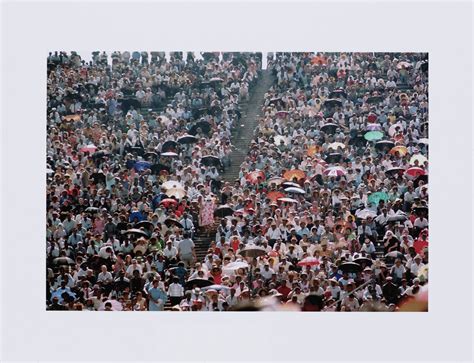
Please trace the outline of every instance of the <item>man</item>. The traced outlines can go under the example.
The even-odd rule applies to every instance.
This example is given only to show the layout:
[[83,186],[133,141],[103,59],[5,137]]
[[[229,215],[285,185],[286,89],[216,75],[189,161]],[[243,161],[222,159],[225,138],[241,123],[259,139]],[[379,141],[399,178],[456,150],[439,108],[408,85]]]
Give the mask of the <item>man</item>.
[[178,249],[172,245],[172,241],[167,239],[166,246],[163,250],[163,255],[168,261],[174,258],[178,255]]
[[187,266],[191,266],[193,262],[196,258],[195,250],[195,246],[189,235],[190,234],[185,233],[184,235],[184,239],[179,242],[178,247],[178,256],[180,260],[184,262]]
[[229,307],[235,306],[239,301],[239,300],[236,294],[236,289],[235,287],[231,287],[229,296],[227,296],[226,301]]
[[170,299],[171,305],[174,306],[180,303],[184,295],[184,290],[183,286],[179,283],[179,278],[177,277],[173,277],[172,282],[169,286],[168,289],[168,295]]
[[148,289],[149,307],[149,311],[163,311],[167,300],[167,295],[159,285],[159,281],[158,279],[154,279],[152,283],[152,286]]
[[183,213],[183,217],[180,221],[180,222],[183,227],[184,231],[185,234],[189,234],[191,237],[192,238],[194,232],[194,228],[195,228],[192,220],[186,211]]
[[399,290],[397,286],[393,283],[393,280],[391,276],[386,277],[386,283],[382,286],[383,295],[387,303],[392,303],[396,304],[398,302],[399,298]]
[[112,274],[108,271],[107,270],[107,266],[102,264],[101,268],[101,272],[98,274],[97,281],[102,287],[104,289],[104,293],[107,295],[110,291],[112,288],[113,278]]

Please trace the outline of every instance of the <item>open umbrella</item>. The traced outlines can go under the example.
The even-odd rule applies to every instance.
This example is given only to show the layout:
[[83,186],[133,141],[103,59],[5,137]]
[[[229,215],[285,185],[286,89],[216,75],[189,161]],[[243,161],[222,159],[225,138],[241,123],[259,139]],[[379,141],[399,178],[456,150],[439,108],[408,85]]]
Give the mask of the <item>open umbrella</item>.
[[165,194],[169,197],[173,197],[177,199],[181,199],[185,197],[186,195],[186,193],[184,189],[178,188],[170,188],[172,189],[168,189]]
[[283,143],[284,145],[288,145],[290,142],[289,138],[281,135],[278,135],[274,137],[274,144],[277,145],[277,146],[282,144]]
[[365,219],[370,218],[368,217],[375,218],[377,215],[377,213],[369,209],[362,209],[364,210],[360,210],[355,213],[356,217],[357,217],[360,219]]
[[324,161],[331,164],[333,163],[337,163],[341,161],[343,157],[342,154],[336,153],[331,153],[327,155],[324,160],[326,160]]
[[92,144],[89,144],[83,147],[78,151],[82,152],[93,153],[97,150],[97,148],[96,146]]
[[402,252],[396,251],[392,251],[386,254],[385,254],[384,258],[387,259],[397,259],[397,258],[401,259],[405,259],[405,257]]
[[330,99],[331,98],[338,98],[342,97],[347,98],[347,93],[341,88],[339,88],[334,90],[329,94]]
[[169,140],[164,143],[163,144],[161,150],[162,155],[167,152],[176,152],[178,149],[178,144],[177,142],[172,140]]
[[325,100],[324,105],[326,107],[338,107],[342,106],[342,101],[339,99],[334,98],[330,98]]
[[267,184],[270,185],[275,184],[277,186],[282,184],[285,180],[284,178],[278,177],[273,177],[267,180]]
[[192,289],[197,287],[201,288],[213,285],[213,282],[206,279],[202,279],[196,278],[195,279],[187,280],[185,284],[186,291],[187,290],[192,290]]
[[74,121],[79,121],[81,118],[82,117],[78,114],[69,114],[71,115],[66,115],[63,117],[63,121],[69,122]]
[[400,123],[396,123],[389,127],[388,133],[392,138],[397,132],[402,131],[404,130],[404,126]]
[[206,286],[202,288],[201,287],[201,291],[203,291],[214,290],[218,292],[221,291],[227,292],[230,291],[230,287],[223,285],[219,285],[215,284],[215,285]]
[[141,229],[137,228],[133,228],[125,231],[122,231],[122,234],[128,234],[145,237],[148,237],[148,233]]
[[177,142],[181,144],[190,144],[195,143],[199,140],[195,136],[187,134],[182,136],[177,139]]
[[295,177],[298,180],[305,179],[306,177],[306,175],[304,171],[296,169],[292,169],[294,170],[289,170],[284,173],[283,176],[286,179],[292,182]]
[[412,64],[408,62],[404,61],[400,61],[402,62],[398,62],[397,67],[397,69],[410,68],[412,67]]
[[178,157],[178,154],[174,152],[170,151],[166,151],[168,152],[161,153],[160,156],[163,157]]
[[383,97],[378,95],[374,95],[376,96],[372,96],[368,98],[366,102],[369,104],[375,104],[379,103],[383,101]]
[[429,139],[427,138],[421,138],[418,140],[418,144],[420,144],[428,146],[429,144]]
[[404,146],[394,146],[389,152],[390,154],[395,155],[398,153],[400,156],[404,156],[408,153],[408,149]]
[[329,166],[331,167],[327,167],[324,171],[323,174],[329,176],[334,176],[334,177],[346,175],[346,171],[343,167],[339,166]]
[[221,166],[221,159],[215,156],[209,155],[207,156],[202,157],[200,161],[202,165],[209,166],[214,166],[218,167]]
[[167,218],[164,222],[167,227],[174,227],[183,228],[182,224],[177,220],[172,218]]
[[58,266],[64,266],[71,265],[75,265],[75,261],[70,258],[65,256],[61,256],[63,257],[58,257],[53,260],[53,265]]
[[105,311],[105,305],[108,303],[110,303],[113,311],[122,311],[123,309],[122,303],[116,300],[106,300],[105,302],[101,303],[101,304],[98,309],[100,311]]
[[381,140],[383,137],[383,132],[379,131],[370,131],[366,133],[365,132],[364,138],[368,141],[372,141]]
[[150,169],[151,167],[151,163],[146,161],[137,161],[136,163],[135,161],[134,167],[135,171],[140,172],[144,171],[142,170]]
[[285,196],[286,195],[281,192],[277,191],[272,191],[268,193],[267,194],[267,198],[271,200],[272,201],[276,201],[280,198],[284,198]]
[[306,257],[297,263],[297,265],[302,267],[307,266],[315,266],[320,264],[320,260],[314,257]]
[[382,128],[380,124],[369,124],[368,126],[367,124],[366,131],[382,131]]
[[156,175],[156,174],[160,174],[165,171],[168,173],[172,170],[171,169],[169,166],[159,163],[157,164],[155,164],[151,165],[151,169],[152,173]]
[[361,257],[354,259],[353,262],[358,264],[360,265],[365,264],[367,266],[371,266],[373,263],[374,262],[370,259],[366,257]]
[[419,186],[420,181],[423,181],[427,187],[428,179],[428,175],[426,174],[422,175],[421,175],[417,177],[414,181],[414,186],[417,187]]
[[420,154],[415,154],[417,155],[413,155],[410,160],[410,165],[415,165],[415,162],[418,161],[418,165],[422,165],[428,160],[425,156]]
[[144,153],[143,157],[148,160],[153,160],[157,158],[158,156],[158,154],[157,153],[152,151],[147,151],[149,152]]
[[264,250],[263,248],[253,245],[249,246],[248,246],[238,252],[238,254],[239,254],[244,257],[248,257],[252,258],[262,256],[266,254],[265,248]]
[[289,203],[298,203],[298,201],[294,199],[286,197],[284,197],[276,199],[280,202]]
[[214,216],[217,217],[223,218],[224,217],[232,215],[234,213],[234,209],[231,206],[227,205],[224,205],[220,206],[214,210]]
[[160,205],[162,205],[166,208],[170,207],[172,205],[176,206],[177,204],[178,206],[178,201],[174,199],[170,198],[164,198],[160,203]]
[[316,65],[322,66],[327,64],[327,61],[325,57],[323,56],[316,56],[311,59],[311,64]]
[[302,187],[298,184],[293,182],[286,181],[282,183],[282,186],[286,188],[291,187],[301,188]]
[[276,114],[276,116],[281,117],[286,117],[289,113],[288,111],[282,110],[281,111],[277,111]]
[[344,144],[340,142],[336,142],[332,143],[328,145],[328,149],[331,149],[336,150],[340,148],[343,149],[345,148],[345,144]]
[[366,146],[367,142],[365,139],[363,134],[359,133],[353,137],[349,140],[349,145],[353,145],[357,147],[362,147]]
[[183,185],[178,181],[174,180],[169,180],[160,186],[166,189],[184,189]]
[[222,273],[224,274],[233,275],[237,270],[242,269],[249,268],[249,264],[247,262],[243,261],[235,261],[237,262],[232,262],[222,267]]
[[189,129],[189,134],[191,135],[195,135],[197,134],[200,129],[201,131],[201,132],[207,135],[211,130],[211,125],[206,121],[200,121],[195,124]]
[[369,203],[373,203],[374,205],[378,206],[380,200],[382,200],[387,201],[389,198],[388,194],[384,192],[376,192],[370,194],[367,200]]
[[411,167],[405,170],[405,175],[413,179],[426,174],[425,170],[419,167]]
[[218,77],[214,77],[210,79],[209,82],[212,83],[218,83],[223,82],[223,79]]
[[312,157],[316,154],[320,152],[323,149],[318,145],[310,145],[307,150],[307,155],[311,157]]
[[299,194],[305,194],[305,190],[301,188],[295,187],[290,187],[283,190],[288,193]]
[[265,175],[263,171],[259,170],[256,170],[246,174],[246,180],[253,184],[255,184],[257,183],[265,180]]
[[358,263],[352,262],[344,262],[346,263],[342,263],[339,267],[339,270],[343,271],[341,272],[354,273],[362,271],[362,267]]
[[389,176],[401,175],[405,170],[405,169],[398,167],[394,167],[387,169],[385,172],[386,175]]
[[146,229],[150,230],[154,229],[154,224],[152,222],[145,220],[140,222],[139,222],[134,225],[135,229],[140,229],[142,227]]
[[85,210],[85,212],[91,213],[95,213],[99,212],[99,208],[95,207],[87,207]]
[[332,134],[336,132],[337,128],[340,126],[334,123],[326,123],[325,125],[321,126],[321,131],[325,132],[327,134]]
[[377,142],[376,141],[375,146],[376,150],[383,151],[387,151],[391,150],[394,146],[395,145],[393,141],[389,140],[381,140]]
[[399,211],[393,215],[389,216],[387,220],[387,222],[402,222],[407,220],[408,218],[406,214],[400,211]]

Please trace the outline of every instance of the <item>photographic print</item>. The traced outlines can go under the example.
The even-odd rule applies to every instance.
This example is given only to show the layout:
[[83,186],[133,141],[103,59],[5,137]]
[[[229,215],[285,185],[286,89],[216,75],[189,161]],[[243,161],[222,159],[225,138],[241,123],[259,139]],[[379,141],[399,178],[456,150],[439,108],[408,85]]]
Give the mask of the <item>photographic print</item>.
[[428,63],[428,53],[356,52],[257,52],[55,51],[47,55],[46,258],[45,310],[212,312],[253,311],[383,312],[428,311],[429,214]]

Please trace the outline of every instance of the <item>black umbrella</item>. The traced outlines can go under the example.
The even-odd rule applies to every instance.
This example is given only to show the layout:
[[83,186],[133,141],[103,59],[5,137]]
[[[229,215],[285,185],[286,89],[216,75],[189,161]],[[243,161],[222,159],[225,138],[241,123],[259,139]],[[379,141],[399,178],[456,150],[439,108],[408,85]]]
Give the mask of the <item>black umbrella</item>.
[[206,279],[203,279],[197,278],[195,279],[187,280],[185,286],[186,290],[191,290],[196,287],[200,288],[205,287],[212,285],[213,285],[213,282]]
[[93,213],[97,213],[99,212],[99,208],[95,207],[89,207],[85,209],[86,212]]
[[128,112],[128,111],[132,106],[136,109],[140,108],[141,106],[140,102],[135,98],[124,98],[118,100],[121,105],[121,108],[124,113]]
[[58,266],[70,265],[74,265],[76,263],[71,258],[64,256],[62,257],[58,257],[53,260],[53,265]]
[[345,98],[347,98],[347,94],[342,88],[338,88],[330,93],[329,96],[331,98],[340,98],[341,96]]
[[275,97],[275,98],[270,99],[269,104],[275,104],[282,101],[283,100],[279,97]]
[[161,151],[162,153],[171,151],[172,152],[176,152],[178,148],[178,144],[176,141],[170,140],[168,141],[166,141],[162,146]]
[[415,206],[413,209],[417,215],[421,214],[422,213],[427,214],[429,209],[428,210],[428,206],[421,205],[419,206]]
[[392,177],[397,175],[401,175],[405,170],[405,169],[398,167],[393,167],[386,170],[385,173],[388,176],[392,176]]
[[339,271],[340,270],[343,272],[351,273],[360,272],[362,269],[361,265],[357,264],[359,263],[351,262],[344,262],[346,263],[342,263],[339,267]]
[[325,125],[321,126],[321,131],[322,131],[328,134],[332,134],[335,133],[337,128],[339,128],[339,125],[332,123],[326,123]]
[[389,140],[381,140],[377,142],[376,141],[375,147],[377,150],[382,151],[388,151],[394,147],[395,146],[394,142],[393,142]]
[[357,147],[363,147],[366,145],[367,141],[364,136],[363,134],[357,134],[356,136],[352,137],[349,141],[349,145],[353,145]]
[[329,156],[328,154],[324,160],[328,163],[337,163],[341,161],[342,159],[342,155],[338,153],[330,153]]
[[155,152],[151,151],[147,152],[142,156],[147,160],[153,160],[157,158],[158,156],[159,155]]
[[256,246],[248,246],[238,252],[238,254],[239,254],[244,257],[250,257],[252,258],[262,256],[266,254],[266,250],[260,247]]
[[153,164],[151,167],[151,168],[153,174],[158,174],[163,170],[168,172],[169,173],[171,169],[170,168],[170,167],[163,164],[159,164]]
[[384,256],[384,259],[397,259],[397,258],[401,259],[405,259],[405,257],[402,252],[397,251],[393,251],[388,253]]
[[374,104],[379,103],[383,101],[383,97],[381,96],[372,96],[367,99],[367,103],[372,104]]
[[144,155],[144,148],[140,146],[129,147],[129,152],[134,153],[137,155],[142,156]]
[[221,166],[221,161],[219,157],[208,155],[210,156],[205,156],[201,158],[201,164],[207,166],[214,166],[218,167]]
[[207,135],[211,131],[211,127],[208,121],[199,121],[190,128],[189,133],[191,135],[195,135],[197,134],[199,129],[201,130],[201,132]]
[[366,266],[371,266],[373,262],[372,260],[366,257],[360,257],[353,260],[353,262],[358,264],[361,265],[363,264],[361,263],[365,263]]
[[199,140],[195,136],[187,134],[187,135],[182,136],[177,139],[177,142],[181,144],[190,144],[195,143]]
[[136,228],[132,228],[122,232],[122,234],[128,234],[137,235],[145,237],[148,237],[148,233],[141,229]]
[[135,224],[135,228],[139,229],[140,228],[142,227],[146,229],[151,230],[154,228],[154,224],[149,221],[142,221]]
[[395,215],[391,216],[386,220],[389,222],[399,222],[406,221],[408,218],[405,213],[401,212],[402,213],[396,213]]
[[327,99],[324,103],[324,106],[327,107],[331,107],[342,106],[342,101],[338,99],[334,98],[329,98],[331,99]]
[[221,218],[232,215],[234,212],[233,208],[228,205],[223,205],[215,209],[214,214],[215,217],[221,217]]
[[424,184],[428,183],[428,176],[426,173],[425,175],[421,175],[416,178],[414,182],[414,186],[417,187],[418,187],[421,180],[422,182],[423,180]]
[[182,224],[177,220],[172,218],[167,218],[164,222],[167,227],[169,227],[174,226],[179,228],[183,228]]

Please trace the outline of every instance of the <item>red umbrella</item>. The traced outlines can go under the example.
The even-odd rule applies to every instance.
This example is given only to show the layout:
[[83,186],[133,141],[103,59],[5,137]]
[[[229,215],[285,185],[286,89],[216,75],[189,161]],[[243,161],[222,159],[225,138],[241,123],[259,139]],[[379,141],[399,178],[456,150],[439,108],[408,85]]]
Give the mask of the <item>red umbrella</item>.
[[175,205],[174,206],[178,205],[178,201],[174,199],[170,198],[165,198],[159,203],[162,205],[166,208],[167,208],[171,205]]
[[297,266],[312,266],[319,265],[320,263],[320,262],[317,258],[313,257],[307,257],[298,262]]
[[97,147],[95,145],[91,144],[88,145],[83,147],[78,151],[82,152],[86,152],[93,153],[96,151]]
[[272,191],[267,194],[267,198],[268,198],[272,201],[276,201],[280,198],[286,197],[285,196],[285,194],[281,192],[276,191]]
[[323,173],[328,176],[342,176],[346,174],[346,170],[342,167],[338,166],[333,166],[325,169]]
[[279,255],[279,253],[277,251],[273,250],[269,252],[266,254],[270,257],[278,257]]
[[246,180],[252,183],[253,184],[255,184],[259,182],[258,178],[260,177],[261,178],[260,182],[261,181],[265,180],[265,174],[262,172],[264,171],[256,170],[251,172],[246,175]]
[[405,174],[410,177],[415,178],[426,174],[425,170],[421,168],[417,167],[411,167],[405,170]]
[[293,170],[289,170],[284,173],[283,177],[291,182],[295,177],[297,180],[306,179],[306,175],[302,170],[294,169]]

